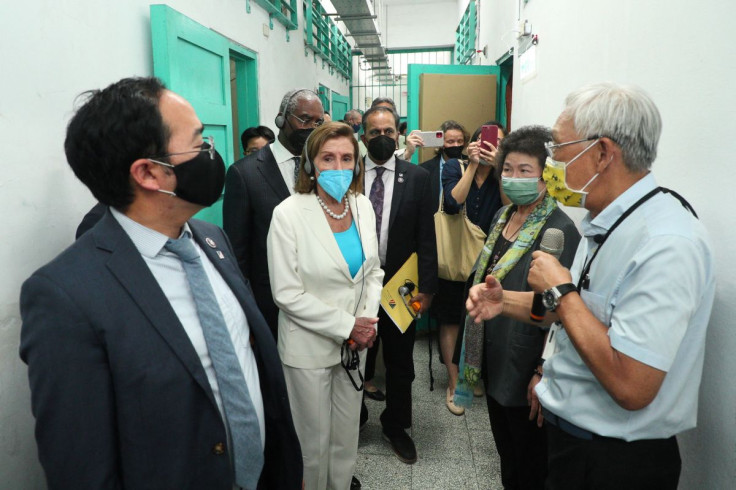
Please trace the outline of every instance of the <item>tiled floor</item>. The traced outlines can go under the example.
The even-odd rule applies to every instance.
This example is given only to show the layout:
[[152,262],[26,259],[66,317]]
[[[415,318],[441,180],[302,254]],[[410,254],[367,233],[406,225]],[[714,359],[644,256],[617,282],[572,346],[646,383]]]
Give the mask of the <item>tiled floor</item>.
[[[368,399],[369,422],[360,435],[356,475],[366,490],[387,489],[469,489],[486,490],[501,489],[499,464],[489,424],[485,397],[475,397],[472,407],[462,416],[456,416],[449,412],[444,403],[447,384],[446,369],[438,362],[437,343],[433,342],[433,355],[434,391],[429,391],[430,381],[428,366],[428,337],[422,336],[416,340],[414,354],[416,378],[413,384],[413,426],[410,433],[416,445],[419,460],[411,466],[398,460],[387,442],[382,438],[379,416],[385,404]],[[375,381],[377,386],[381,388],[385,386],[382,378],[377,375]]]

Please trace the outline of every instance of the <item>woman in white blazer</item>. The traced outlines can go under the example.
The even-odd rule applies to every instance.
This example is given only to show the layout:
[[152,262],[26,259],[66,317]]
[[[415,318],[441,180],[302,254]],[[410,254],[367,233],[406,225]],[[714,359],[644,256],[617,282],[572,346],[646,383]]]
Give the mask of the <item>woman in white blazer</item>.
[[350,486],[357,456],[359,417],[362,393],[362,378],[355,366],[363,372],[366,348],[371,346],[375,337],[383,275],[378,254],[375,217],[370,201],[362,194],[363,170],[352,129],[343,123],[331,122],[316,128],[308,139],[301,160],[295,193],[275,208],[267,240],[269,270],[274,301],[280,310],[278,325],[278,349],[284,369],[292,415],[302,449],[306,490],[347,490]]

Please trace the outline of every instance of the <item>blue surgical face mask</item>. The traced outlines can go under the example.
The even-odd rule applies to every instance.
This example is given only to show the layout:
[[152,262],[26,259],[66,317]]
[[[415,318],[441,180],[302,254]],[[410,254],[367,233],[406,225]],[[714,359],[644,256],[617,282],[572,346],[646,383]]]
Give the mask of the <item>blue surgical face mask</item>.
[[354,174],[354,170],[351,169],[347,170],[325,170],[320,172],[317,178],[318,183],[326,193],[338,201],[341,201],[347,192],[352,182]]

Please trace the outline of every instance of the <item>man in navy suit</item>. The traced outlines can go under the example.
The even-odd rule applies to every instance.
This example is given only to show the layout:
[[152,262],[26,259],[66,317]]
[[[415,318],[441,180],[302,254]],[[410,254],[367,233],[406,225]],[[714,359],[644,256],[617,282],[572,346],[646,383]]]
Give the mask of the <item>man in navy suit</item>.
[[307,88],[288,91],[283,98],[274,123],[279,130],[277,139],[260,150],[236,162],[228,169],[223,207],[223,227],[232,243],[241,271],[251,283],[256,301],[276,339],[278,329],[278,310],[272,297],[267,257],[266,241],[274,208],[294,192],[295,177],[299,159],[308,136],[314,128],[322,124],[324,120],[323,106],[317,94]]
[[[67,160],[77,176],[108,209],[94,227],[24,283],[21,293],[21,357],[28,365],[39,457],[51,489],[175,488],[179,489],[302,488],[302,457],[290,413],[284,379],[273,338],[236,263],[231,246],[221,228],[189,218],[218,199],[224,184],[225,167],[211,140],[203,138],[203,126],[190,104],[154,78],[124,79],[104,89],[91,92],[68,126],[65,148]],[[198,293],[205,288],[212,292],[209,305],[220,311],[219,343],[212,343],[211,323],[204,318]],[[232,386],[249,398],[244,415],[250,422],[246,444],[232,410]],[[195,255],[182,260],[169,246],[185,241]],[[184,264],[192,260],[201,265],[199,283]],[[228,345],[231,363],[222,363],[222,345]],[[223,379],[222,364],[231,372]]]

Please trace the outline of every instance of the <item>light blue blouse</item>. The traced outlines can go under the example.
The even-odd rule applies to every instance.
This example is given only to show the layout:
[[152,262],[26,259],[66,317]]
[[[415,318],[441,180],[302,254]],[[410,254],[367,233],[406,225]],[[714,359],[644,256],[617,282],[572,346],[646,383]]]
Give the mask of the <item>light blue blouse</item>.
[[351,276],[355,277],[365,259],[363,252],[362,245],[354,220],[349,229],[343,232],[334,233],[335,238],[345,260],[348,265]]

